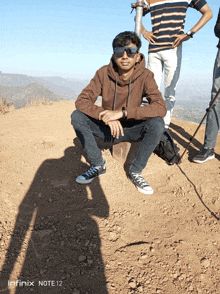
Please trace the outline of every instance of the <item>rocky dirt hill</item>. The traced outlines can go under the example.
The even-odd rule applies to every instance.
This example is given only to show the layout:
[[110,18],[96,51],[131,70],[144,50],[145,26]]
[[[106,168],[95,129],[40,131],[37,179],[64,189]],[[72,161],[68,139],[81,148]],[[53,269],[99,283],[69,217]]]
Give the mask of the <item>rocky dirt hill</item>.
[[[0,116],[0,212],[0,293],[91,294],[123,294],[134,293],[153,294],[220,293],[220,184],[220,137],[216,149],[216,158],[200,165],[190,162],[192,157],[202,145],[204,134],[204,125],[200,130],[183,159],[180,165],[169,166],[160,158],[153,154],[143,172],[144,176],[154,189],[154,195],[140,194],[126,176],[123,163],[114,159],[108,148],[102,151],[107,163],[107,174],[95,180],[89,185],[80,185],[75,182],[76,177],[87,169],[88,163],[70,123],[70,116],[74,108],[74,102],[61,101],[50,104],[18,109]],[[172,120],[171,128],[172,134],[182,153],[197,125],[193,123]]]

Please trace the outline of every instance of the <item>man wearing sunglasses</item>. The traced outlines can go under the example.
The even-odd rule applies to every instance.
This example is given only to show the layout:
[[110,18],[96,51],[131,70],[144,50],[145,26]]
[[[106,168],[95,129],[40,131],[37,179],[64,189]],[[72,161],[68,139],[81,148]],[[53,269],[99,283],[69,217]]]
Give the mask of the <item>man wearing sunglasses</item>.
[[[128,177],[135,185],[140,192],[146,194],[152,194],[153,190],[143,177],[141,173],[145,167],[150,156],[153,152],[159,141],[164,130],[164,123],[163,118],[166,114],[166,108],[165,103],[153,77],[153,73],[145,68],[145,56],[139,52],[142,43],[139,38],[134,32],[123,32],[116,36],[113,42],[113,55],[109,64],[102,67],[98,70],[88,86],[84,89],[78,97],[76,103],[76,109],[71,116],[71,122],[80,141],[91,163],[91,168],[81,175],[76,178],[76,182],[83,184],[89,183],[95,178],[106,173],[106,163],[98,147],[94,135],[104,141],[110,141],[114,144],[122,142],[135,141],[142,138],[141,144],[129,169]],[[102,96],[102,105],[99,106],[95,104],[98,96]],[[143,97],[147,97],[148,103],[143,106]]]

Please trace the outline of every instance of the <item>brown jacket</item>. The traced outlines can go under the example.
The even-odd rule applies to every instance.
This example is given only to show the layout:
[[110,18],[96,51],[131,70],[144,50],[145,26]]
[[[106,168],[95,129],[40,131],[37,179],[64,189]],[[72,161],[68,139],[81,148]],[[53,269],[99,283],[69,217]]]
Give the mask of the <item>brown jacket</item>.
[[[118,110],[123,108],[124,106],[127,111],[127,119],[140,120],[145,120],[154,117],[164,117],[166,114],[166,105],[156,84],[153,73],[149,70],[145,68],[145,58],[143,54],[141,54],[141,59],[136,65],[130,79],[123,81],[119,75],[117,70],[117,66],[112,57],[110,63],[110,64],[102,67],[98,70],[88,86],[81,92],[76,101],[76,108],[87,115],[96,119],[99,120],[99,113],[105,110]],[[102,106],[95,105],[95,102],[98,96],[102,96]],[[142,106],[141,105],[144,96],[148,100],[149,104]]]

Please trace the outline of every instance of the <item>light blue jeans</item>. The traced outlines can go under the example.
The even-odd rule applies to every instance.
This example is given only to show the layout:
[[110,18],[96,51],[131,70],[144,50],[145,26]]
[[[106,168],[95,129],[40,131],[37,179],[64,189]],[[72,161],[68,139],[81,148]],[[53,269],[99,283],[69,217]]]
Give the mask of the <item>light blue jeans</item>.
[[182,57],[182,43],[180,46],[172,49],[169,49],[157,52],[153,52],[149,53],[148,58],[148,69],[154,73],[154,77],[159,89],[160,87],[163,71],[164,69],[164,81],[165,89],[164,98],[166,102],[167,113],[165,117],[164,116],[165,127],[168,128],[170,124],[171,119],[175,103],[175,97],[176,89],[180,74],[181,63]]
[[[204,147],[209,148],[215,148],[220,124],[220,95],[219,95],[215,103],[209,112],[207,117],[206,126],[205,136]],[[220,87],[220,49],[218,49],[213,72],[213,83],[211,95],[211,98],[210,105],[212,101],[215,98],[216,94]]]

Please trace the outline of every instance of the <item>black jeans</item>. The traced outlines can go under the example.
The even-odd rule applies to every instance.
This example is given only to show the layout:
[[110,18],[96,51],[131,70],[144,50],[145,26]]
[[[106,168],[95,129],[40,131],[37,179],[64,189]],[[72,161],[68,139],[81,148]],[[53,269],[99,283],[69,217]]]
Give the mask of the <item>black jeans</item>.
[[102,165],[103,163],[102,153],[98,147],[94,135],[104,141],[110,141],[115,144],[115,143],[135,141],[142,138],[142,141],[140,146],[130,167],[130,172],[134,172],[139,173],[144,169],[150,156],[153,152],[157,145],[161,137],[164,130],[164,123],[163,118],[159,117],[151,118],[143,121],[138,120],[126,121],[122,123],[124,131],[124,136],[120,135],[118,139],[112,137],[109,127],[105,125],[103,121],[96,120],[84,114],[78,110],[75,110],[71,116],[71,124],[72,124],[77,136],[81,142],[82,145],[92,165]]

